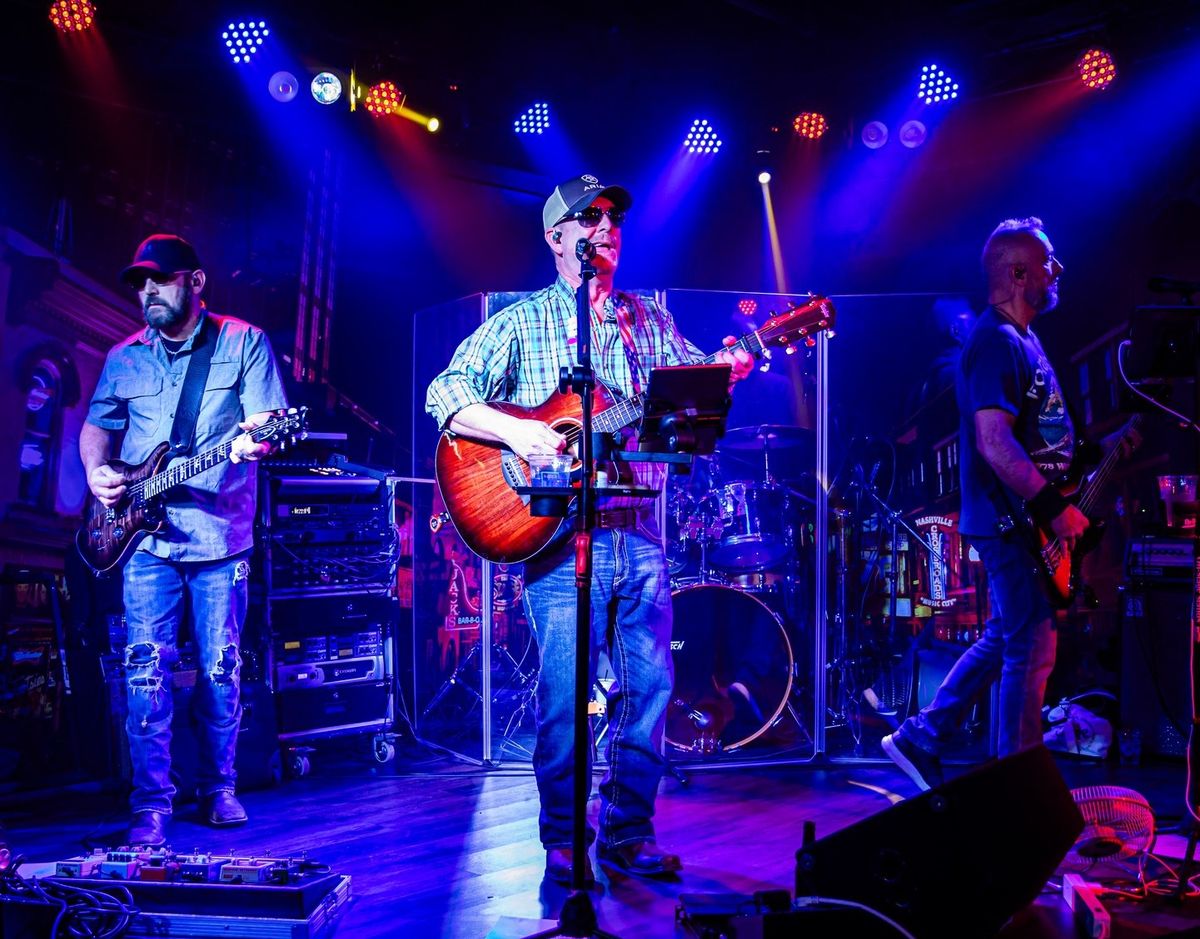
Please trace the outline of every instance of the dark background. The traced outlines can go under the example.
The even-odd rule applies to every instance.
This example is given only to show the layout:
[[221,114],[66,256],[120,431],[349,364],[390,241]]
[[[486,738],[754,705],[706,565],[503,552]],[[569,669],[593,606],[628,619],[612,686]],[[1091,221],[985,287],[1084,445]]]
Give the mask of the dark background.
[[[634,191],[620,281],[624,286],[775,290],[757,172],[769,167],[789,288],[830,294],[963,292],[981,306],[977,252],[990,229],[1005,215],[1041,215],[1065,266],[1061,310],[1040,327],[1054,358],[1071,352],[1128,318],[1155,273],[1200,279],[1200,20],[1195,3],[963,3],[881,8],[764,2],[614,3],[605,5],[328,3],[262,0],[255,5],[106,0],[90,35],[63,37],[46,20],[47,3],[19,0],[4,5],[0,63],[0,221],[49,246],[57,240],[70,263],[109,283],[142,236],[174,229],[193,239],[210,274],[209,303],[268,327],[283,354],[292,340],[309,173],[329,156],[340,174],[332,380],[397,432],[392,463],[405,469],[411,417],[410,316],[416,310],[476,291],[537,289],[553,276],[537,219],[553,184],[584,171]],[[436,136],[411,122],[314,104],[306,84],[319,67],[401,86],[411,109],[443,120]],[[268,21],[272,36],[252,66],[232,66],[218,36],[225,22],[250,14]],[[910,104],[920,64],[935,60],[962,85],[958,102],[920,115]],[[1111,89],[1088,93],[1072,76],[1073,61],[1090,44],[1110,49],[1120,70]],[[678,142],[696,117],[709,118],[725,140],[717,157],[682,159]],[[550,103],[554,132],[532,143],[512,133],[512,121],[536,100]],[[832,129],[815,144],[790,135],[791,118],[802,109],[826,113]],[[281,66],[301,78],[297,100],[281,105],[267,95],[267,77]],[[910,116],[921,116],[931,131],[922,148],[900,147],[896,130]],[[892,129],[887,147],[868,151],[858,139],[863,123],[879,119]],[[872,374],[872,381],[900,380],[906,366],[884,346],[871,358],[895,366],[894,376]]]

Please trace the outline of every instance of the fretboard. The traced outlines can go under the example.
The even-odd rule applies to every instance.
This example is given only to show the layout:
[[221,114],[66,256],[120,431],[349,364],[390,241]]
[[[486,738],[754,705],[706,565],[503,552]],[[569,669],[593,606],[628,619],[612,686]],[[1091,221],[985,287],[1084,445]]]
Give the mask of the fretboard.
[[[596,415],[593,422],[596,432],[614,433],[637,422],[643,416],[645,393],[643,392],[620,401]],[[736,349],[745,351],[756,357],[761,355],[763,347],[757,333],[752,332],[745,335],[731,346],[727,346],[705,357],[699,364],[715,364],[719,353]]]
[[[141,482],[130,487],[131,493],[136,499],[145,500],[156,498],[193,477],[224,462],[230,456],[235,438],[187,459],[175,462],[165,470],[154,474]],[[257,443],[275,434],[283,422],[271,421],[247,433]]]

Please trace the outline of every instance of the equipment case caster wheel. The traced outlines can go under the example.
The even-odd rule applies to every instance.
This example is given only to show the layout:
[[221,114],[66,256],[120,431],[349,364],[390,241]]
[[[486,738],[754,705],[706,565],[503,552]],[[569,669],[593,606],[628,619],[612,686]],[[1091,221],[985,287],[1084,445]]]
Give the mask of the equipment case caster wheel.
[[297,752],[290,755],[289,769],[292,776],[298,778],[303,777],[309,774],[311,770],[311,761],[305,753]]
[[372,747],[372,751],[374,758],[378,763],[385,764],[391,762],[395,757],[395,746],[385,735],[377,735],[373,738]]

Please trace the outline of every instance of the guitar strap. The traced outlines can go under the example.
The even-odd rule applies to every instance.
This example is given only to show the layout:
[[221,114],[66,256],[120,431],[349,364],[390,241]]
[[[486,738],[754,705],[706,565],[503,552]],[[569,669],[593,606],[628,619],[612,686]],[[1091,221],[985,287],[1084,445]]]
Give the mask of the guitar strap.
[[179,399],[169,440],[172,453],[177,456],[185,454],[191,450],[194,440],[195,427],[203,392],[209,372],[212,355],[216,344],[209,321],[210,316],[205,312],[191,349],[185,380]]

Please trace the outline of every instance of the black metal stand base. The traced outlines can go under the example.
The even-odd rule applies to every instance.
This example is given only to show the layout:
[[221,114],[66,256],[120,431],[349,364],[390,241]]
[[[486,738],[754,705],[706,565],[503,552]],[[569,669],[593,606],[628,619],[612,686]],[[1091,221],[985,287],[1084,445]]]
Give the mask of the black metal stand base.
[[591,937],[598,939],[619,939],[614,935],[599,929],[590,891],[575,890],[569,895],[564,903],[557,927],[526,937],[526,939],[551,939],[551,937],[576,937],[580,939]]

